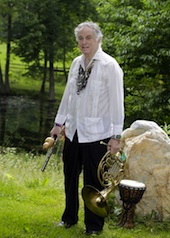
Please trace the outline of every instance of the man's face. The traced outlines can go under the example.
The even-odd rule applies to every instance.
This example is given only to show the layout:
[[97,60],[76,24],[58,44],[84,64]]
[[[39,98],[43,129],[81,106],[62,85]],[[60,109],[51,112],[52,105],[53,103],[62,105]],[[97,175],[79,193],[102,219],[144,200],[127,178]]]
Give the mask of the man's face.
[[97,41],[95,37],[94,33],[92,29],[88,27],[84,27],[79,31],[78,38],[78,45],[82,53],[86,56],[92,58],[95,53],[97,50],[99,46],[100,42],[100,40]]

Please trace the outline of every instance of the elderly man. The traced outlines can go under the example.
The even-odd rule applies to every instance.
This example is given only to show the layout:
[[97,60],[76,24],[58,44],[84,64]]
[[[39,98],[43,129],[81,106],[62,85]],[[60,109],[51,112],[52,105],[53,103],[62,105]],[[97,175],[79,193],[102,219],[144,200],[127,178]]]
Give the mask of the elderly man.
[[[116,60],[101,49],[102,35],[100,28],[96,23],[90,22],[84,22],[75,27],[75,36],[80,50],[82,54],[74,59],[71,66],[66,87],[56,116],[54,126],[50,132],[51,136],[59,135],[61,130],[61,126],[65,124],[65,140],[63,152],[63,156],[65,183],[66,206],[62,217],[62,221],[57,225],[69,228],[78,222],[79,197],[78,194],[79,176],[83,169],[84,186],[89,184],[100,190],[103,189],[98,180],[97,175],[98,164],[108,149],[113,153],[118,152],[120,147],[120,137],[123,129],[124,117],[124,101],[123,78],[123,72]],[[86,228],[84,232],[87,235],[98,234],[103,230],[104,222],[104,218],[97,216],[84,205],[84,212],[85,214],[84,221]],[[108,144],[108,147],[99,144],[101,140]]]

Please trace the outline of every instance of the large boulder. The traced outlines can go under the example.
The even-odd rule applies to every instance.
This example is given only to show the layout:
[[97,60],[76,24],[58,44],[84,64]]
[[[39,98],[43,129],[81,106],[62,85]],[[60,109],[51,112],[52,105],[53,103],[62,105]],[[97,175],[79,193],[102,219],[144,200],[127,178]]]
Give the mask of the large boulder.
[[170,140],[167,134],[153,121],[137,120],[127,129],[123,131],[122,136],[122,148],[126,156],[125,173],[125,178],[128,179],[133,180],[144,183],[146,186],[146,190],[141,200],[136,207],[136,212],[144,216],[155,212],[157,216],[160,220],[165,220],[170,218]]

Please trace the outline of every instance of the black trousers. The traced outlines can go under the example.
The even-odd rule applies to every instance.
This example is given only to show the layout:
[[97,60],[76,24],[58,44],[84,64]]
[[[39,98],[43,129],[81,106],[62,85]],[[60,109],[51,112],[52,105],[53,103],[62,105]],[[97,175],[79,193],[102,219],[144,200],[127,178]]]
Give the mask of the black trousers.
[[[78,221],[79,199],[79,177],[83,169],[83,179],[84,185],[91,185],[98,189],[98,190],[102,190],[103,188],[99,182],[97,175],[98,164],[107,150],[106,146],[100,144],[100,141],[89,143],[78,143],[77,133],[76,133],[72,142],[66,137],[63,150],[64,173],[65,179],[65,194],[66,198],[65,203],[65,210],[62,217],[62,220],[71,224],[76,224]],[[86,226],[86,229],[91,230],[95,230],[97,231],[102,230],[104,223],[104,218],[98,216],[92,212],[84,205],[84,222]],[[107,143],[109,139],[104,140]]]

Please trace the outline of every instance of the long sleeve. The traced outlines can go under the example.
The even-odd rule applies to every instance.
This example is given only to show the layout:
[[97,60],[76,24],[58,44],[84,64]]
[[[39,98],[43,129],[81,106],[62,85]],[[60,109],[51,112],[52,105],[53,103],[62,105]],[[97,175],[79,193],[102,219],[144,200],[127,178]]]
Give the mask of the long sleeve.
[[61,124],[65,123],[66,135],[72,141],[75,131],[77,130],[79,142],[91,142],[111,137],[114,134],[121,134],[124,120],[124,102],[123,79],[123,72],[116,60],[104,52],[100,48],[94,56],[91,62],[94,61],[94,65],[85,88],[77,95],[77,86],[76,84],[80,65],[84,68],[84,55],[75,58],[70,69],[68,80],[56,117],[54,121]]

